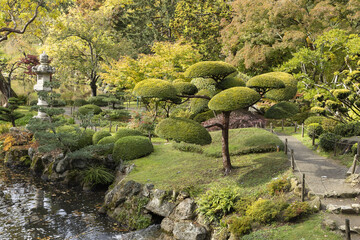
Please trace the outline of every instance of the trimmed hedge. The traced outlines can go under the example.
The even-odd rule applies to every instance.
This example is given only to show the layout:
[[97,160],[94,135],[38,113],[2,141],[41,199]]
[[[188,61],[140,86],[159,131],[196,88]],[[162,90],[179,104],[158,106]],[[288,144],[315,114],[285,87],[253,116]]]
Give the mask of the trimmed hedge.
[[209,102],[208,106],[211,110],[226,111],[231,111],[239,109],[241,109],[249,107],[254,104],[261,99],[261,97],[255,90],[245,87],[235,87],[223,91],[214,96]]
[[[208,99],[200,98],[192,98],[190,101],[190,107],[191,111],[193,114],[197,114],[208,110],[209,109],[208,106],[209,101]],[[195,95],[203,95],[207,96],[212,97],[215,95],[212,91],[205,89],[201,90]]]
[[285,88],[285,85],[283,81],[278,78],[268,74],[262,74],[252,78],[247,81],[246,86],[250,88],[261,89],[278,89]]
[[198,90],[194,84],[187,82],[181,82],[177,81],[179,82],[173,82],[173,86],[174,86],[178,94],[182,94],[191,95],[195,94]]
[[95,133],[96,132],[90,129],[85,129],[87,130],[83,131],[78,141],[78,149],[85,148],[83,147],[89,146],[93,144],[92,140],[93,136]]
[[132,136],[143,136],[142,132],[139,131],[134,129],[124,128],[119,128],[117,132],[116,132],[114,136],[117,140],[123,137]]
[[131,160],[139,158],[147,155],[154,151],[153,145],[147,137],[137,136],[128,136],[119,139],[115,142],[113,152],[113,157],[116,162],[120,162],[122,160]]
[[94,145],[98,143],[102,138],[106,137],[111,136],[110,132],[106,131],[99,131],[97,132],[96,132],[93,136],[92,140]]
[[93,114],[95,115],[100,114],[102,111],[100,107],[95,105],[89,104],[79,107],[78,112],[79,114],[84,115],[89,114],[91,112],[95,113]]
[[265,118],[272,119],[284,119],[289,118],[298,113],[299,112],[299,108],[298,107],[295,103],[287,102],[281,102],[274,105],[267,110],[264,116]]
[[335,146],[335,143],[339,141],[341,138],[342,137],[333,133],[324,133],[320,135],[319,139],[319,143],[320,147],[326,151],[330,151],[334,150]]
[[133,90],[134,95],[144,98],[151,98],[168,99],[172,99],[176,97],[177,92],[175,87],[169,82],[164,80],[156,79],[148,79],[140,82],[136,84]]
[[297,80],[290,74],[282,72],[272,72],[264,74],[265,75],[271,76],[279,79],[285,84],[285,88],[281,89],[275,89],[271,90],[267,93],[266,93],[265,97],[271,99],[278,101],[286,101],[294,98],[297,92]]
[[102,145],[114,143],[118,140],[115,136],[108,136],[104,137],[97,142],[98,145]]
[[225,78],[229,75],[237,71],[236,68],[229,64],[225,62],[219,61],[202,61],[204,62],[199,62],[189,67],[184,74],[186,78],[211,78],[218,82],[222,81]]
[[224,80],[219,83],[218,83],[216,87],[223,90],[228,89],[234,87],[245,87],[246,85],[244,80],[242,79],[237,75],[237,76],[226,77]]
[[162,138],[169,139],[179,142],[193,143],[194,144],[203,145],[210,144],[212,140],[211,141],[211,136],[207,130],[200,124],[196,121],[184,118],[168,118],[163,120],[156,126],[155,133]]

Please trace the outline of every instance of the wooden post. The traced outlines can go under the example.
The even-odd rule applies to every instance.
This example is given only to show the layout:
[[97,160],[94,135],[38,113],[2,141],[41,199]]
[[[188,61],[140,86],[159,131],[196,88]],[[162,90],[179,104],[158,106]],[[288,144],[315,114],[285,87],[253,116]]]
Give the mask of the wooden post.
[[282,131],[284,131],[284,120],[283,118],[281,122],[282,124]]
[[279,148],[280,149],[278,145],[277,147],[277,152],[279,152]]
[[291,149],[291,165],[293,172],[295,169],[294,154],[294,151],[295,150]]
[[115,130],[116,133],[118,130],[118,125],[117,123]]
[[304,137],[304,123],[302,123],[302,137]]
[[312,146],[316,145],[315,144],[315,132],[313,132],[312,137]]
[[72,116],[73,112],[73,106],[71,106],[70,109],[70,113]]
[[285,142],[285,144],[284,151],[286,155],[288,151],[288,140],[286,137]]
[[304,202],[305,196],[305,174],[303,174],[302,179],[303,177],[302,182],[302,190],[301,197],[301,201]]
[[346,240],[351,240],[350,227],[350,223],[349,219],[345,219],[345,230]]
[[350,173],[354,174],[356,169],[356,166],[359,155],[357,154],[355,154],[352,167],[352,172]]
[[297,123],[295,121],[295,134],[297,131]]
[[270,125],[270,132],[273,133],[273,126],[271,122]]

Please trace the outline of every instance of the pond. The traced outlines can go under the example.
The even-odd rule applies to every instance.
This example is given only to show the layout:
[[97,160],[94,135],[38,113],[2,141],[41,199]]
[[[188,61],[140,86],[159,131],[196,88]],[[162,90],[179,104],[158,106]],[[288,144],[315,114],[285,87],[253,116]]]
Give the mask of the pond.
[[37,180],[25,173],[16,173],[4,168],[1,163],[0,168],[0,239],[4,240],[23,239],[70,239],[98,240],[115,239],[129,240],[132,239],[156,239],[158,232],[158,226],[153,226],[148,229],[139,232],[123,233],[123,228],[105,216],[98,213],[97,210],[100,206],[103,200],[104,192],[91,192],[75,191],[64,188],[55,187],[49,183],[45,183]]

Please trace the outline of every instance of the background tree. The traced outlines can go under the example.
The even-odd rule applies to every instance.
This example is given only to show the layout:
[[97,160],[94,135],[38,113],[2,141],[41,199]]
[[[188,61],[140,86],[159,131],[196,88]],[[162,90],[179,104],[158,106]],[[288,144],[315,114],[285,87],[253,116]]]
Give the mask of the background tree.
[[15,111],[21,103],[19,99],[12,97],[10,97],[8,101],[8,106],[6,107],[0,107],[0,119],[4,121],[11,122],[12,126],[15,127],[16,127],[15,120],[25,116],[24,114],[17,112],[15,112]]
[[265,118],[272,119],[281,119],[282,121],[282,130],[284,130],[284,120],[292,117],[299,112],[299,108],[298,107],[295,103],[287,102],[280,102],[270,107],[266,112],[264,116]]

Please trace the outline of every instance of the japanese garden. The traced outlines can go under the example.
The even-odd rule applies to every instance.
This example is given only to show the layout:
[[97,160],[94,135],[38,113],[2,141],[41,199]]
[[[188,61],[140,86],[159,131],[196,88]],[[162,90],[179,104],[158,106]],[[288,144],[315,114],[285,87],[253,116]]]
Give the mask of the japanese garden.
[[355,0],[232,0],[228,1],[214,0],[0,0],[0,239],[52,239],[197,240],[360,239],[360,0]]

